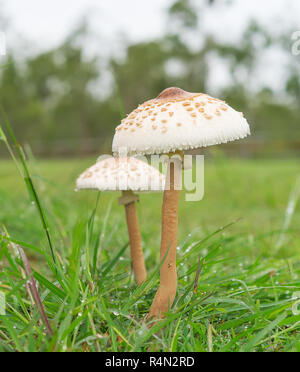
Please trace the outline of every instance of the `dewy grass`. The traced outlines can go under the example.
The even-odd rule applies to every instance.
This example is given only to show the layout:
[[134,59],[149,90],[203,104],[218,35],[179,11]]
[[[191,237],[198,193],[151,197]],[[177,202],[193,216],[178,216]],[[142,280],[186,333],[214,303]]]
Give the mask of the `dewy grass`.
[[296,181],[295,186],[292,191],[289,200],[285,215],[284,224],[283,222],[282,232],[279,239],[277,246],[277,249],[280,249],[284,241],[285,237],[285,232],[289,227],[292,219],[294,215],[297,203],[300,197],[300,176],[299,176]]
[[[107,257],[103,268],[97,266],[98,280],[91,283],[86,268],[82,263],[85,256],[85,230],[83,224],[77,226],[73,234],[74,241],[71,255],[61,257],[64,268],[61,279],[68,284],[65,289],[58,284],[59,280],[55,276],[50,280],[35,270],[34,276],[39,285],[39,291],[54,333],[52,338],[46,336],[36,313],[29,311],[32,305],[28,302],[25,288],[19,272],[20,264],[11,254],[6,241],[1,240],[1,253],[7,262],[1,273],[1,291],[5,290],[8,304],[6,318],[1,317],[0,334],[1,339],[0,348],[4,350],[33,351],[98,351],[208,351],[211,347],[215,351],[232,351],[299,350],[300,315],[292,315],[291,308],[293,301],[291,294],[299,288],[299,279],[295,279],[295,273],[299,273],[299,262],[292,260],[293,276],[289,271],[283,261],[264,262],[260,259],[251,264],[245,261],[245,257],[241,258],[232,257],[231,250],[235,244],[245,247],[249,244],[246,238],[236,238],[236,243],[220,236],[207,245],[206,263],[203,265],[196,292],[193,288],[197,268],[190,270],[191,264],[186,263],[180,266],[180,271],[188,274],[179,279],[180,285],[174,307],[167,318],[148,329],[144,319],[154,291],[157,285],[157,279],[148,281],[148,288],[135,288],[133,278],[127,270],[128,260],[119,260],[124,253],[123,248],[118,254],[106,252]],[[278,297],[275,302],[271,277],[276,271],[276,280],[275,285]],[[200,252],[195,252],[190,258],[193,263]],[[210,338],[207,337],[208,325],[211,325]],[[153,268],[153,272],[157,278],[157,268]],[[217,250],[215,246],[223,246],[222,250]],[[12,276],[18,279],[12,281]]]
[[[248,161],[238,163],[224,159],[223,163],[207,166],[206,183],[211,185],[203,202],[181,204],[181,225],[177,264],[179,285],[174,304],[166,318],[149,328],[146,316],[158,284],[159,260],[159,219],[161,199],[159,195],[146,195],[141,197],[140,221],[147,268],[149,273],[147,282],[136,288],[130,265],[126,227],[118,206],[113,203],[110,195],[81,195],[73,192],[76,174],[87,165],[76,161],[65,163],[47,161],[41,164],[41,169],[48,172],[49,182],[42,176],[38,185],[44,186],[38,194],[39,203],[52,213],[47,215],[56,264],[52,261],[48,240],[44,239],[44,226],[34,207],[24,197],[24,192],[6,162],[0,162],[1,174],[7,175],[0,185],[0,231],[0,292],[5,295],[5,316],[0,314],[0,351],[232,351],[300,351],[300,311],[295,294],[300,290],[300,238],[296,222],[300,216],[296,204],[293,213],[293,218],[285,228],[281,248],[277,250],[276,246],[282,232],[281,226],[298,167],[292,162],[281,164],[269,162],[267,166]],[[19,245],[27,256],[32,272],[24,273],[24,263],[15,252],[14,245]],[[28,292],[28,280],[33,276],[42,308]],[[224,179],[224,164],[232,170],[231,178]],[[223,223],[239,216],[244,218],[233,223]],[[202,218],[205,210],[205,221],[213,221],[205,226]],[[55,185],[51,180],[54,176],[60,180]],[[277,190],[270,188],[276,181]],[[226,190],[226,197],[221,193]]]
[[[49,230],[49,228],[44,211],[30,174],[22,147],[18,142],[8,119],[5,112],[0,105],[0,112],[3,118],[5,125],[7,129],[11,139],[17,151],[21,165],[23,169],[23,175],[26,186],[29,193],[32,199],[32,202],[36,205],[41,221],[43,227],[48,240],[49,246],[54,263],[55,265],[55,257],[54,250]],[[6,137],[3,129],[0,124],[0,137],[6,145],[14,161],[20,172],[20,166],[18,161]],[[53,270],[54,266],[48,262]]]

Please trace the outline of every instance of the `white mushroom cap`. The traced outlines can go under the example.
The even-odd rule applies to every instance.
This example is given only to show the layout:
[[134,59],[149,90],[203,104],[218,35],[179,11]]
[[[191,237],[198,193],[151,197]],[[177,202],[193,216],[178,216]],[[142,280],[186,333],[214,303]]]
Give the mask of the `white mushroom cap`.
[[117,127],[113,142],[113,152],[117,153],[122,149],[126,149],[129,154],[160,154],[174,152],[178,150],[185,150],[219,144],[243,138],[250,134],[250,129],[248,124],[242,113],[236,111],[223,101],[213,98],[206,94],[189,93],[177,88],[168,88],[159,95],[156,99],[148,101],[141,105],[125,118],[122,122],[122,124]]
[[114,158],[112,157],[107,159],[99,161],[94,165],[81,174],[77,180],[76,185],[77,189],[96,189],[102,191],[129,191],[127,190],[146,192],[163,191],[165,184],[165,176],[156,169],[145,162],[135,158]]

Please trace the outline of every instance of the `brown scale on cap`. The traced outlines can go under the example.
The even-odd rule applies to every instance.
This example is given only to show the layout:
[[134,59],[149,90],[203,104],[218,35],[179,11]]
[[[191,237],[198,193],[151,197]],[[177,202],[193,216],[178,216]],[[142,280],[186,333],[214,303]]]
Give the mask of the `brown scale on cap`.
[[180,99],[184,99],[189,98],[195,95],[195,94],[190,93],[183,90],[179,88],[175,87],[165,89],[162,93],[160,93],[156,100],[165,100],[176,99],[174,100]]
[[162,93],[160,93],[158,97],[152,100],[146,102],[141,106],[146,106],[150,104],[156,104],[160,107],[166,103],[170,103],[174,102],[183,101],[187,99],[192,99],[202,94],[197,93],[190,93],[176,87],[166,88]]
[[[227,111],[228,109],[226,102],[214,98],[206,94],[198,93],[193,93],[187,92],[179,88],[173,87],[165,90],[154,99],[148,101],[138,106],[138,108],[128,115],[128,117],[122,121],[122,125],[117,128],[117,132],[122,130],[126,131],[135,132],[132,126],[138,130],[143,127],[143,122],[147,120],[151,121],[152,130],[160,129],[161,133],[166,133],[168,131],[167,126],[169,119],[175,117],[175,112],[177,108],[172,105],[175,103],[181,103],[183,108],[193,120],[194,126],[200,113],[205,120],[210,120],[217,116],[221,116],[223,111]],[[213,105],[212,110],[205,110],[208,105]],[[182,123],[175,123],[178,127],[182,126]]]
[[82,176],[83,180],[84,179],[92,177],[93,173],[90,171],[86,171]]

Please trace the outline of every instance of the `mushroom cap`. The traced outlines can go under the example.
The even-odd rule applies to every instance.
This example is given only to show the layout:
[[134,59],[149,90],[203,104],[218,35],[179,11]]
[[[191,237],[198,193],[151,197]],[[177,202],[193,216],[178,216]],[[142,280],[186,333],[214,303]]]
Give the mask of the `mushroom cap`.
[[165,176],[156,169],[145,162],[135,158],[131,158],[127,157],[123,158],[116,158],[112,157],[99,161],[80,175],[76,182],[76,186],[77,190],[84,189],[96,189],[102,191],[133,191],[148,192],[163,191],[165,184]]
[[171,153],[180,150],[187,150],[219,144],[243,138],[250,134],[250,129],[248,124],[242,113],[236,111],[223,101],[201,93],[189,93],[178,88],[168,88],[161,93],[157,98],[144,103],[127,116],[117,128],[113,142],[113,152],[117,153],[122,149],[126,149],[127,154],[143,154],[143,155]]

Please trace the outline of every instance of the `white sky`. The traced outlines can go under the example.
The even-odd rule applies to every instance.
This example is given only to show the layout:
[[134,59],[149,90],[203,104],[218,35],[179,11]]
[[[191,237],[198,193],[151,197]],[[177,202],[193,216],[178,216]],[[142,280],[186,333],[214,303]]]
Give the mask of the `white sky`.
[[[18,47],[18,37],[25,40],[29,41],[27,52],[46,50],[59,44],[75,27],[83,16],[87,17],[89,26],[98,44],[92,46],[93,50],[109,54],[118,48],[120,37],[130,41],[139,41],[156,37],[162,34],[166,29],[166,15],[165,11],[175,0],[25,0],[0,0],[0,12],[4,12],[10,23],[10,27],[16,35],[11,43]],[[211,31],[221,39],[237,40],[251,17],[255,19],[275,32],[285,31],[290,33],[290,28],[300,29],[300,0],[232,0],[233,6],[224,6],[224,0],[217,0],[220,4],[207,13],[202,21],[202,28],[207,31]],[[271,58],[272,69],[266,69],[264,73],[266,79],[274,80],[274,71],[277,62]],[[7,43],[9,48],[10,39],[8,34]],[[219,71],[221,80],[223,71]],[[200,5],[204,0],[198,0]],[[277,60],[279,64],[284,62]],[[197,34],[194,39],[197,41]]]
[[[129,37],[133,41],[149,38],[160,35],[165,29],[164,20],[165,22],[164,10],[175,0],[48,0],[0,0],[0,8],[9,19],[13,28],[27,39],[32,41],[41,49],[52,47],[60,42],[75,26],[82,16],[87,15],[92,29],[102,35],[110,36],[121,32]],[[219,6],[206,18],[205,27],[214,30],[224,37],[230,37],[241,30],[249,18],[255,18],[275,29],[298,23],[300,29],[300,0],[233,0],[234,7],[227,7]],[[225,0],[216,0],[223,4]],[[203,0],[198,0],[201,5]]]

